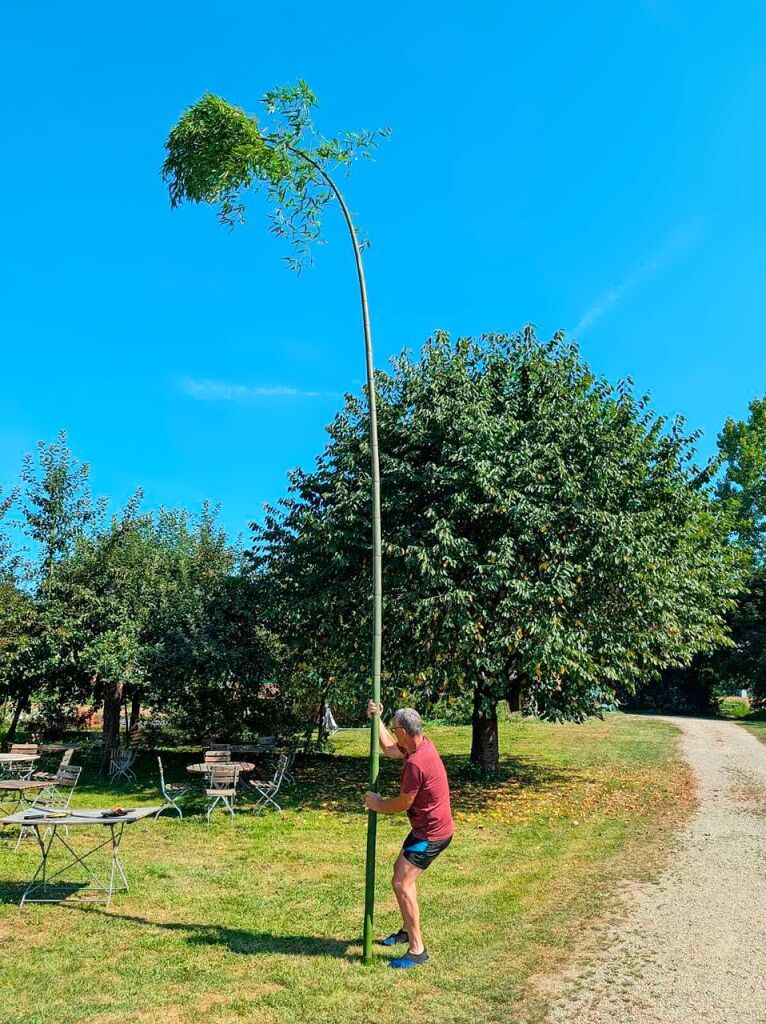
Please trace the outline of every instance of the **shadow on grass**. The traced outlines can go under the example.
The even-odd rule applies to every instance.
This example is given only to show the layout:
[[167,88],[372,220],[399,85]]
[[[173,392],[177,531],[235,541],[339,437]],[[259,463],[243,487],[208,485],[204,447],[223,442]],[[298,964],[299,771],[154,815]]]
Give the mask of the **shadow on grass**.
[[[326,809],[345,814],[366,814],[363,799],[368,783],[369,762],[366,756],[317,754],[298,757],[294,769],[295,783],[283,785],[277,798],[282,807],[293,811]],[[511,757],[502,759],[498,778],[484,779],[477,775],[465,755],[449,754],[443,756],[450,783],[453,809],[459,812],[478,813],[492,806],[500,794],[514,787],[529,791],[549,787],[561,782],[571,782],[577,771],[571,767],[564,771],[530,757]],[[136,764],[137,780],[129,782],[112,783],[91,766],[85,771],[78,789],[78,796],[91,794],[104,806],[134,799],[162,801],[159,791],[155,755],[143,755]],[[163,754],[167,779],[189,783],[189,793],[183,798],[184,816],[195,816],[204,813],[205,800],[200,780],[186,772],[186,765],[192,762],[193,755],[178,752]],[[401,762],[382,759],[379,788],[385,795],[397,792]],[[252,801],[246,787],[237,803],[239,809],[248,812]],[[257,778],[269,778],[268,763],[258,764],[252,775]]]
[[[91,888],[87,882],[54,882],[49,885],[45,894],[45,899],[39,899],[43,894],[40,890],[35,895],[39,898],[34,897],[28,902],[32,903],[45,902],[58,903],[58,901],[70,898]],[[29,884],[28,880],[21,882],[6,882],[0,883],[0,904],[19,905],[23,895]],[[84,899],[83,904],[92,905],[97,901]]]
[[[478,777],[464,755],[443,755],[449,779],[453,811],[477,813],[493,805],[500,793],[511,787],[534,790],[548,787],[558,782],[571,782],[575,769],[569,769],[565,772],[531,758],[515,757],[502,759],[499,777],[487,780]],[[329,808],[344,813],[364,813],[362,802],[367,785],[368,761],[366,757],[334,757],[330,755],[318,755],[305,758],[296,768],[296,785],[284,802],[293,808]],[[380,792],[393,795],[398,789],[401,762],[381,762]]]
[[298,935],[277,935],[266,932],[256,932],[216,925],[155,921],[132,915],[120,914],[94,907],[88,908],[69,903],[65,909],[85,911],[89,913],[101,913],[111,919],[115,918],[133,924],[175,932],[186,933],[186,941],[193,946],[224,946],[232,952],[245,955],[268,954],[326,957],[355,960],[360,958],[347,952],[354,942],[318,936]]

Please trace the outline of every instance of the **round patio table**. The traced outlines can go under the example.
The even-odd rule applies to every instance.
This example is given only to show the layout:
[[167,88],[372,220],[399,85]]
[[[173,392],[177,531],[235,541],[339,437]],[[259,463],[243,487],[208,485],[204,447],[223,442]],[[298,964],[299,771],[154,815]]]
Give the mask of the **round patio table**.
[[255,770],[255,764],[250,762],[242,761],[236,761],[228,762],[220,761],[218,762],[191,764],[187,766],[186,770],[191,773],[202,774],[208,773],[213,769],[217,767],[238,767],[241,774]]
[[28,762],[33,762],[39,759],[39,754],[4,753],[0,753],[0,764]]

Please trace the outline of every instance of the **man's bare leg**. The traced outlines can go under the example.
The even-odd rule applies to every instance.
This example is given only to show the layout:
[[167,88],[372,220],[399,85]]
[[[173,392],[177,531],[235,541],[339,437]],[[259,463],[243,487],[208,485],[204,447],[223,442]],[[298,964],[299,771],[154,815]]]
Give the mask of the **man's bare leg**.
[[409,939],[409,951],[416,954],[422,953],[424,949],[420,927],[419,909],[416,885],[417,878],[422,874],[423,870],[409,863],[400,852],[395,864],[392,884],[402,916],[404,927]]

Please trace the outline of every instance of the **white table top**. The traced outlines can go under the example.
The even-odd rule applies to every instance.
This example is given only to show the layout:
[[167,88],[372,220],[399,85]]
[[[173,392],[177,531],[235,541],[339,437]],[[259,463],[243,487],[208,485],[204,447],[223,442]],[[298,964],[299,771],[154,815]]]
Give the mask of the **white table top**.
[[0,763],[19,762],[32,762],[39,759],[39,754],[18,753],[14,754],[8,753],[0,753]]
[[159,805],[153,807],[130,808],[128,813],[124,815],[109,815],[109,809],[73,809],[67,812],[66,816],[60,816],[53,814],[48,814],[42,809],[38,810],[28,809],[15,813],[2,819],[2,824],[9,824],[33,826],[64,825],[71,827],[81,825],[109,825],[123,823],[132,823],[156,814],[160,809]]

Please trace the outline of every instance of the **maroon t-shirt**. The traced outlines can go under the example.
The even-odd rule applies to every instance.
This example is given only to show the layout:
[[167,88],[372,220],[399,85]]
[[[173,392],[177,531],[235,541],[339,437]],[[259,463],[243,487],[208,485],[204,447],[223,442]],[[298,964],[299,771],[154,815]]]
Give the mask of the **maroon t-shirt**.
[[454,833],[454,824],[451,812],[449,785],[445,767],[433,743],[425,737],[412,754],[405,753],[400,785],[400,793],[418,793],[407,812],[413,833],[419,838],[433,841],[446,839]]

